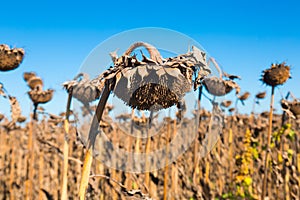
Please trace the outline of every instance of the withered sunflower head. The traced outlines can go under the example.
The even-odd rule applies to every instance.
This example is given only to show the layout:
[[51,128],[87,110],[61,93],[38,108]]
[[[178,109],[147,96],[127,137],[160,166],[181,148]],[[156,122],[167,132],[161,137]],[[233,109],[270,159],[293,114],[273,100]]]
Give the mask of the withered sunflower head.
[[21,123],[26,121],[26,117],[24,116],[20,116],[17,118],[17,122]]
[[50,89],[43,91],[39,91],[33,90],[29,91],[28,94],[30,98],[34,104],[41,104],[49,102],[52,99],[54,91],[55,90]]
[[257,100],[258,99],[264,99],[266,96],[266,91],[258,93],[256,95]]
[[89,78],[88,74],[83,73],[79,73],[73,80],[63,83],[63,87],[70,93],[71,92],[73,97],[77,99],[84,104],[94,101],[99,98],[102,90],[104,86],[104,84],[100,84],[94,81],[90,81]]
[[213,77],[205,78],[203,81],[203,83],[207,91],[211,94],[215,96],[223,96],[229,93],[234,89],[236,90],[236,94],[238,94],[240,92],[240,88],[238,84],[232,80],[224,80],[218,77],[214,76]]
[[250,93],[248,92],[246,92],[240,96],[238,96],[239,99],[243,101],[244,100],[248,99],[250,95]]
[[[113,89],[113,93],[131,107],[141,110],[158,110],[176,105],[182,99],[186,92],[190,91],[193,87],[193,76],[197,71],[199,76],[205,76],[207,72],[203,73],[207,67],[205,61],[205,53],[195,47],[191,52],[174,57],[163,59],[157,49],[153,46],[147,43],[141,42],[137,42],[129,47],[123,56],[118,58],[114,54],[114,67],[111,68],[105,71],[98,79],[110,80],[115,79],[115,84]],[[134,54],[132,57],[130,54],[136,48],[141,46],[144,47],[150,55],[149,59],[142,53],[143,60],[139,61]]]
[[31,78],[36,76],[36,73],[34,72],[24,72],[23,74],[23,78],[25,82],[28,82],[29,78],[30,80]]
[[228,100],[226,100],[222,102],[221,105],[223,107],[228,108],[232,103],[232,101]]
[[273,64],[272,63],[271,68],[264,70],[262,76],[261,80],[266,84],[273,87],[284,84],[290,77],[291,79],[290,72],[290,66],[285,65],[284,61],[283,63],[277,64]]
[[230,108],[228,111],[231,113],[235,111],[235,108]]
[[24,55],[25,53],[24,49],[20,48],[13,48],[11,49],[8,45],[4,44],[0,44],[0,71],[8,71],[16,69],[21,63],[23,60]]
[[37,90],[42,91],[43,89],[43,82],[41,78],[36,76],[34,76],[30,78],[27,82],[27,83],[31,90]]
[[0,113],[0,122],[4,119],[4,115]]

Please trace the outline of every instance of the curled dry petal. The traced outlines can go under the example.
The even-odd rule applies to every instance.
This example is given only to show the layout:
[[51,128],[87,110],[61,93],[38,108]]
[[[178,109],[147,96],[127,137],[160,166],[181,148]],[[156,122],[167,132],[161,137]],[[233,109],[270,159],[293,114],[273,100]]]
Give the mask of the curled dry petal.
[[237,79],[241,79],[241,77],[236,75],[229,74],[225,72],[223,72],[223,76],[230,79],[231,80]]

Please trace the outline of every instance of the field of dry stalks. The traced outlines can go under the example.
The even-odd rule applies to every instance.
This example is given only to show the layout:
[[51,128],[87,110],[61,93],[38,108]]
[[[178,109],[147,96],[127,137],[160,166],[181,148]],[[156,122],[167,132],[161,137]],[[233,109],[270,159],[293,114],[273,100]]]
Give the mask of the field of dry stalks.
[[[53,90],[43,90],[43,80],[34,73],[24,73],[24,79],[30,89],[28,93],[34,108],[27,120],[22,114],[17,99],[5,91],[5,83],[0,83],[0,98],[4,98],[11,107],[11,116],[5,116],[0,113],[0,199],[78,199],[78,197],[89,199],[115,200],[120,199],[236,199],[300,199],[300,142],[299,138],[300,122],[300,102],[291,94],[281,101],[283,110],[281,114],[273,114],[274,93],[277,86],[285,83],[290,75],[289,67],[284,63],[273,65],[263,72],[262,81],[269,86],[272,92],[270,112],[256,113],[254,105],[251,114],[239,114],[229,100],[215,105],[227,113],[222,115],[225,124],[220,132],[220,138],[213,149],[203,158],[197,153],[201,147],[202,142],[211,128],[211,120],[215,115],[214,110],[209,111],[199,107],[192,120],[186,120],[180,114],[181,107],[177,105],[179,111],[176,118],[165,118],[165,122],[158,135],[147,138],[128,137],[120,127],[125,126],[123,120],[131,124],[148,124],[149,119],[145,117],[138,118],[130,114],[124,115],[123,119],[112,121],[108,114],[114,106],[106,104],[104,97],[111,85],[118,87],[122,79],[115,79],[122,70],[135,62],[130,52],[122,58],[131,62],[126,62],[112,56],[115,66],[112,70],[105,72],[98,80],[98,86],[93,86],[94,82],[84,82],[84,77],[81,81],[73,80],[63,84],[69,95],[65,113],[49,114],[40,105],[51,101]],[[87,123],[79,127],[74,119],[77,113],[70,108],[72,98],[85,98],[82,102],[90,102],[100,98],[98,107],[91,107],[86,112],[96,113],[102,120],[97,124],[115,145],[129,152],[150,152],[168,144],[177,134],[179,123],[188,126],[199,120],[197,136],[193,143],[176,161],[160,170],[144,173],[130,173],[109,168],[98,160],[90,158],[89,153],[94,140],[84,142],[79,132],[88,131],[94,123]],[[238,101],[252,107],[247,99],[251,93],[238,94],[240,89],[235,80],[240,77],[220,72],[220,77],[205,78],[199,77],[197,89],[200,93],[199,98],[200,103],[202,90],[206,89],[212,96],[223,96],[235,89]],[[176,66],[170,69],[187,76],[190,65],[197,65],[198,61],[177,59],[165,61],[158,60],[159,55],[150,51],[151,58],[146,58],[134,67],[149,67],[151,62],[167,68],[174,62]],[[0,72],[16,69],[22,61],[24,52],[20,49],[10,49],[6,46],[0,46]],[[158,90],[169,102],[159,104],[167,108],[179,102],[175,97],[162,87],[149,85],[149,90]],[[133,108],[142,110],[152,102],[142,102],[138,97],[128,104]],[[266,97],[266,93],[256,93],[255,106]],[[86,91],[95,91],[89,97]],[[184,134],[190,134],[188,130],[183,128]],[[151,93],[147,93],[148,99],[152,98]],[[217,66],[215,59],[210,60]],[[182,71],[182,62],[186,70]],[[143,87],[140,92],[146,92]],[[191,54],[184,56],[188,59]],[[116,95],[122,97],[115,91]]]

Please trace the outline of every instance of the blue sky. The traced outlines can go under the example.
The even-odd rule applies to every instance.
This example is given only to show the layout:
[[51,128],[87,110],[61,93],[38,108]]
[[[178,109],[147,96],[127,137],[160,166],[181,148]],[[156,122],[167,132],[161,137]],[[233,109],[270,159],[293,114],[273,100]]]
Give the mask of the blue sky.
[[[299,68],[300,64],[300,2],[295,0],[277,1],[261,1],[254,0],[224,1],[133,1],[89,1],[85,3],[72,1],[7,1],[1,2],[2,19],[0,25],[0,42],[25,49],[26,55],[24,61],[18,69],[5,73],[0,73],[0,79],[10,94],[16,96],[20,101],[25,114],[29,112],[30,102],[26,93],[28,89],[22,78],[23,71],[34,71],[44,79],[45,88],[52,88],[56,90],[53,101],[44,106],[48,111],[56,113],[63,111],[67,96],[61,88],[61,83],[74,77],[77,73],[81,64],[90,52],[100,43],[112,35],[131,29],[145,27],[161,27],[178,31],[191,37],[201,44],[209,54],[217,60],[226,72],[241,75],[243,79],[239,82],[242,87],[242,91],[250,91],[253,97],[255,93],[267,90],[270,95],[270,89],[259,82],[261,71],[271,65],[271,63],[284,61],[291,66],[293,79],[289,80],[285,85],[279,88],[284,96],[290,89],[298,97],[300,97],[299,82],[300,72]],[[0,98],[0,112],[9,113],[8,102]],[[268,97],[262,104],[259,110],[267,110],[269,101]],[[252,107],[252,98],[248,101],[248,111]],[[276,103],[280,100],[280,94],[277,90]],[[247,108],[240,107],[240,110],[246,112]],[[226,98],[233,98],[233,93]]]

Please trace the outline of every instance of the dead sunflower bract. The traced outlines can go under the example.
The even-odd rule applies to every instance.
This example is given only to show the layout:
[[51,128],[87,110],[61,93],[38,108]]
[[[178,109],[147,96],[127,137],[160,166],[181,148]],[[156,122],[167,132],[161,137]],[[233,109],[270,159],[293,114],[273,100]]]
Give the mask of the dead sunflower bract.
[[279,64],[273,64],[272,63],[271,68],[268,69],[263,71],[263,74],[261,80],[266,84],[273,87],[284,84],[290,77],[291,79],[290,72],[290,66],[285,65],[284,61],[283,63]]

